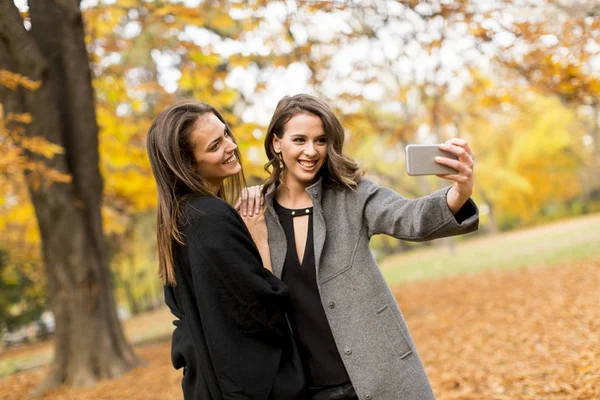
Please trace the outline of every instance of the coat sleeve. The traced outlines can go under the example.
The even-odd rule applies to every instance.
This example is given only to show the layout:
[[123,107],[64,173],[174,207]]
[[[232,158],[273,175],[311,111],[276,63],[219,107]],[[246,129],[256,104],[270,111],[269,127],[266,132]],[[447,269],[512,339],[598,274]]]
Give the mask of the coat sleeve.
[[260,255],[245,225],[237,213],[228,205],[219,199],[205,198],[198,209],[202,212],[187,212],[187,221],[184,231],[185,239],[192,275],[197,304],[201,314],[219,321],[225,321],[219,315],[226,317],[226,323],[232,324],[244,334],[254,336],[267,341],[276,339],[282,335],[281,326],[286,323],[285,313],[289,303],[289,293],[286,286],[277,278],[262,266]]
[[363,217],[368,229],[369,237],[375,234],[386,234],[401,239],[411,241],[423,241],[472,232],[478,229],[479,217],[479,211],[474,201],[470,198],[454,217],[447,204],[446,195],[449,187],[437,191],[429,195],[415,199],[407,199],[391,189],[382,187],[367,179],[363,179],[358,187],[363,203]]

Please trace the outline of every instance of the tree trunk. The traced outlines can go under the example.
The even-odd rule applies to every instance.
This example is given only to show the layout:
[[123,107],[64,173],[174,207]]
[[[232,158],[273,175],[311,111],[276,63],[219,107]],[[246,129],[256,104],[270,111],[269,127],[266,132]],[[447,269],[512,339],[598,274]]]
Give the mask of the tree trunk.
[[23,109],[32,114],[33,121],[28,130],[29,135],[41,137],[64,148],[66,153],[45,161],[48,167],[71,175],[73,182],[48,184],[32,173],[26,175],[41,235],[50,306],[56,320],[55,355],[50,373],[38,392],[63,383],[75,386],[91,386],[99,379],[119,377],[139,361],[126,341],[117,316],[105,248],[101,216],[102,179],[99,172],[98,135],[88,56],[85,46],[83,21],[77,0],[29,0],[32,29],[27,32],[12,0],[0,0],[0,48],[10,54],[11,70],[43,83],[37,91],[22,93]]

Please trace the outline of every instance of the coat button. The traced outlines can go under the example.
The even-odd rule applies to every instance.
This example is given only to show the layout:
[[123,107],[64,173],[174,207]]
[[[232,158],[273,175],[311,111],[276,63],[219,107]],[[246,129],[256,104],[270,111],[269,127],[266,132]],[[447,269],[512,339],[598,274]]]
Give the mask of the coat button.
[[344,352],[347,356],[348,355],[352,354],[352,349],[348,347],[347,346],[344,350]]
[[369,394],[366,394],[365,397],[366,400],[371,400],[372,398],[373,397]]
[[331,303],[330,301],[328,305],[329,309],[333,309],[335,308],[335,304],[333,301]]

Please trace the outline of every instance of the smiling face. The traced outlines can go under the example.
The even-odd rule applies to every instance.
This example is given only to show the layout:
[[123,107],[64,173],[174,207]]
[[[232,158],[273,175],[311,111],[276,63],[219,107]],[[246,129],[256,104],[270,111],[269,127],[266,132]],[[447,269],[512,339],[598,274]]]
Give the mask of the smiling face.
[[273,136],[273,149],[282,156],[285,167],[283,173],[286,184],[291,185],[298,184],[304,187],[308,187],[316,181],[318,173],[326,162],[327,158],[327,138],[320,118],[312,114],[301,113],[295,115],[285,124],[282,137]]
[[194,126],[189,138],[196,164],[196,170],[201,174],[202,178],[215,188],[218,188],[224,179],[240,172],[241,166],[237,159],[235,153],[237,146],[228,132],[227,127],[217,116],[212,113],[208,113],[199,117],[194,124]]

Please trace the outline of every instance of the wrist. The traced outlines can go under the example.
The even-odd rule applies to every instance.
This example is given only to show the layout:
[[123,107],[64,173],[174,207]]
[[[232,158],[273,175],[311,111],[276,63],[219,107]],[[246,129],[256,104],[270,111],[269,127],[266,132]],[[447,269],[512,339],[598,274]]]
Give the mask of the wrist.
[[469,197],[465,197],[460,195],[453,185],[448,192],[446,198],[448,207],[453,215],[456,215],[458,212],[467,201]]

